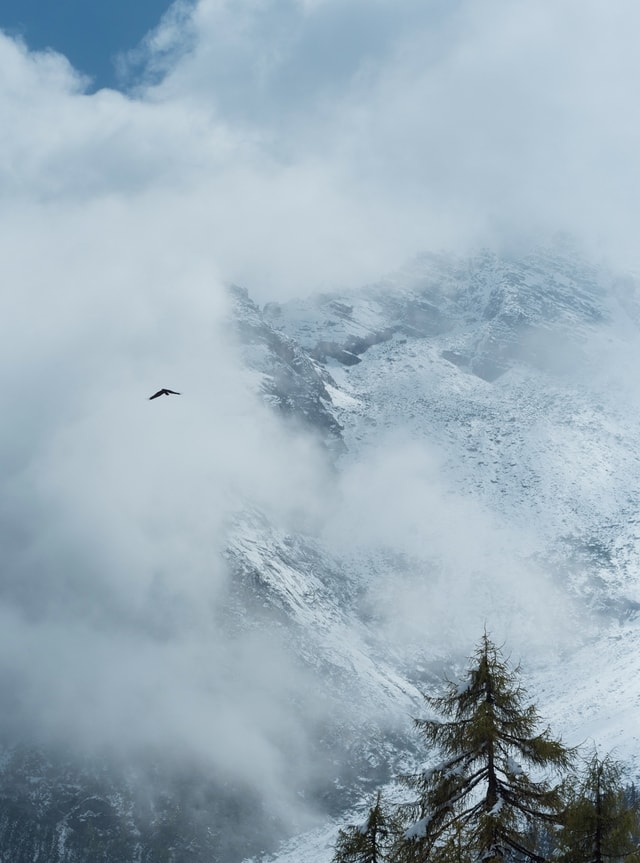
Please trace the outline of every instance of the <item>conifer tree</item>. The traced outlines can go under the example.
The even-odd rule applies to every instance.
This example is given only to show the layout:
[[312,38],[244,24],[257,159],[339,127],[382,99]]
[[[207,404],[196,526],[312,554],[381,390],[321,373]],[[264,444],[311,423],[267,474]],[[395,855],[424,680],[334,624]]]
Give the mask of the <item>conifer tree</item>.
[[334,857],[334,863],[381,863],[389,859],[388,854],[393,838],[394,831],[391,817],[383,804],[381,793],[378,792],[375,804],[371,807],[366,821],[361,825],[353,825],[339,831]]
[[640,861],[640,815],[636,802],[627,798],[623,784],[624,771],[622,765],[609,756],[600,759],[596,753],[586,764],[581,780],[573,786],[559,836],[560,844],[559,860],[563,863],[609,863],[613,861]]
[[[404,777],[405,784],[417,792],[417,798],[409,810],[415,822],[404,834],[396,849],[397,859],[403,863],[442,863],[470,858],[483,861],[543,860],[531,842],[532,827],[558,823],[563,803],[560,785],[554,785],[545,776],[533,778],[526,771],[561,771],[569,765],[573,753],[550,736],[549,730],[537,731],[539,719],[535,705],[526,702],[526,691],[518,682],[519,668],[511,669],[485,632],[472,658],[465,685],[447,684],[445,694],[439,697],[425,697],[428,704],[443,719],[415,719],[415,726],[429,748],[435,747],[442,758],[432,769]],[[458,854],[456,847],[465,849],[463,857]]]

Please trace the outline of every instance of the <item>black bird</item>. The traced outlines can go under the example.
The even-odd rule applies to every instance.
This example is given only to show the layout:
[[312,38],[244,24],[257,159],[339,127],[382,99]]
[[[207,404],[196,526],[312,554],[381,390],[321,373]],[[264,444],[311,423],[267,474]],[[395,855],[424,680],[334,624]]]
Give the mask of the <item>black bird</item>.
[[154,399],[162,395],[168,395],[173,394],[180,395],[181,393],[165,388],[158,391],[148,398],[150,400]]

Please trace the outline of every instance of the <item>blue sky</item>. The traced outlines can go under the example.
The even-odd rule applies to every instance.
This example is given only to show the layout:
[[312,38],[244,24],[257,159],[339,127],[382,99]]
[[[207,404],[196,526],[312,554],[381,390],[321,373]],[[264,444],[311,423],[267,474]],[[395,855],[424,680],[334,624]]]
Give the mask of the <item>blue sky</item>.
[[93,79],[90,90],[107,86],[112,87],[119,85],[114,59],[118,54],[135,48],[147,32],[157,25],[162,15],[170,5],[170,0],[74,0],[0,0],[0,27],[11,34],[20,35],[32,50],[51,48],[65,55],[76,68]]

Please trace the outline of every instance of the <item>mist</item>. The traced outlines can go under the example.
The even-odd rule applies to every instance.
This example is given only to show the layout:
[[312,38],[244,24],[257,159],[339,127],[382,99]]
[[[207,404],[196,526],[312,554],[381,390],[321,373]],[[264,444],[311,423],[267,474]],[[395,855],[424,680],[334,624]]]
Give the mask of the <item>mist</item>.
[[[591,248],[634,261],[638,126],[632,111],[638,62],[631,37],[639,12],[631,1],[605,11],[596,2],[542,3],[527,9],[497,0],[479,7],[472,3],[360,2],[232,3],[198,2],[185,24],[170,14],[146,43],[148,82],[139,92],[164,104],[186,100],[240,133],[260,158],[251,162],[262,180],[260,196],[279,230],[268,235],[270,260],[282,262],[282,242],[288,245],[287,271],[297,273],[304,264],[291,252],[288,227],[298,214],[305,231],[295,231],[301,254],[320,282],[362,282],[396,266],[420,249],[464,249],[473,243],[504,244],[564,229],[584,238]],[[269,188],[277,177],[279,202],[274,212]],[[262,256],[260,238],[251,233],[254,250]],[[271,288],[269,265],[261,270]]]
[[330,286],[362,284],[400,266],[417,251],[445,249],[463,252],[482,243],[503,246],[559,230],[570,231],[622,264],[635,262],[638,126],[632,110],[638,61],[631,40],[639,12],[631,1],[604,12],[597,3],[538,3],[535,9],[514,8],[502,0],[483,5],[400,2],[234,3],[206,0],[194,5],[176,4],[129,61],[121,57],[127,94],[104,90],[85,97],[82,79],[56,54],[31,54],[17,42],[3,37],[5,148],[2,182],[5,192],[61,201],[148,192],[159,204],[170,193],[174,213],[181,210],[195,241],[205,243],[222,279],[246,285],[262,302]]
[[[0,33],[0,147],[0,281],[3,293],[0,339],[3,421],[0,433],[2,569],[0,584],[0,679],[12,705],[0,721],[26,738],[122,753],[150,748],[195,760],[249,785],[257,772],[284,812],[306,808],[294,796],[295,781],[323,768],[310,757],[307,733],[289,704],[301,700],[308,717],[321,721],[330,707],[314,700],[310,677],[276,630],[229,635],[219,625],[231,577],[223,555],[229,518],[249,504],[283,525],[308,517],[335,555],[356,555],[369,548],[401,554],[409,562],[402,577],[381,565],[366,599],[381,617],[381,632],[394,643],[469,648],[497,603],[502,637],[553,650],[569,614],[546,575],[523,561],[536,538],[507,532],[472,502],[456,496],[430,447],[385,441],[330,485],[325,455],[312,439],[283,425],[259,400],[229,327],[228,283],[242,284],[259,303],[375,280],[425,249],[464,252],[484,243],[506,248],[561,228],[625,266],[634,262],[637,228],[639,122],[633,110],[640,60],[633,41],[640,10],[628,1],[604,12],[598,2],[538,3],[533,9],[506,3],[328,0],[262,3],[203,0],[192,5],[178,2],[133,54],[120,58],[123,89],[87,95],[87,83],[60,54],[30,52],[23,43]],[[166,385],[182,394],[149,402],[148,395]]]
[[[230,573],[224,556],[230,519],[245,506],[254,506],[285,527],[304,508],[308,490],[325,467],[312,442],[286,429],[258,399],[254,380],[241,364],[229,322],[228,295],[207,255],[192,248],[188,230],[144,199],[99,200],[59,207],[32,201],[3,220],[0,272],[6,311],[1,323],[3,411],[1,519],[2,549],[0,671],[5,704],[0,731],[14,741],[44,744],[90,757],[103,752],[116,762],[155,758],[171,764],[193,763],[219,780],[253,787],[258,773],[271,809],[286,820],[303,817],[305,807],[294,791],[317,771],[309,759],[307,735],[291,702],[305,705],[305,715],[319,721],[328,707],[313,702],[308,678],[279,631],[230,633],[226,619]],[[166,385],[182,394],[149,401],[149,395]]]
[[546,657],[578,641],[578,610],[567,597],[563,583],[554,572],[533,562],[542,549],[536,527],[518,529],[514,524],[507,525],[478,498],[461,492],[444,464],[444,454],[429,442],[416,442],[401,432],[382,436],[369,453],[344,470],[340,485],[341,496],[326,527],[325,541],[347,560],[353,559],[369,574],[365,608],[373,615],[380,635],[409,655],[438,656],[445,652],[464,657],[485,627],[489,627],[498,641],[513,645],[531,657]]

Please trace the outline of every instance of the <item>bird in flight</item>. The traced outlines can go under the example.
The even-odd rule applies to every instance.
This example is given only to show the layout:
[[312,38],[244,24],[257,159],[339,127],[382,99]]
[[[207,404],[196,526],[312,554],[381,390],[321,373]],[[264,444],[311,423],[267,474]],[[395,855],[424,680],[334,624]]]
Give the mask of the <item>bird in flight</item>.
[[148,398],[150,400],[154,399],[162,395],[167,395],[174,394],[178,395],[182,394],[170,389],[164,388],[158,391]]

